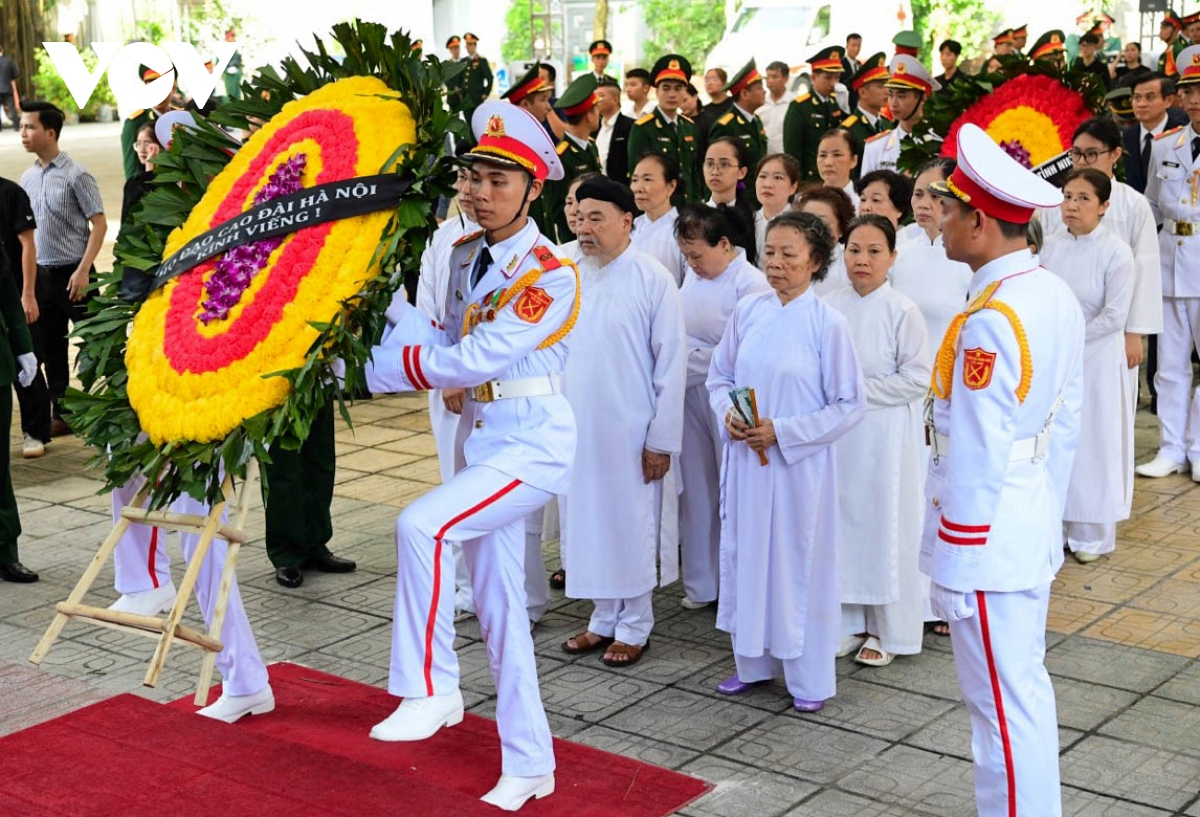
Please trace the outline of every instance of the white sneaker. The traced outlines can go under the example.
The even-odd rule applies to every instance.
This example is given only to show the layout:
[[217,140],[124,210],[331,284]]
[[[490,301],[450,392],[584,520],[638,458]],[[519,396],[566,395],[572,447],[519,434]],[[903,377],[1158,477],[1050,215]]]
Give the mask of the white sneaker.
[[145,591],[124,594],[108,608],[110,610],[148,616],[154,616],[171,609],[175,603],[177,592],[172,580],[165,585]]
[[531,777],[521,777],[502,774],[496,786],[481,798],[482,801],[506,811],[518,811],[530,798],[539,799],[553,794],[555,787],[554,773]]
[[258,692],[247,695],[233,696],[224,692],[215,703],[198,711],[197,715],[232,724],[247,714],[259,715],[268,713],[274,710],[275,702],[272,689],[268,686]]
[[461,691],[457,689],[452,692],[420,698],[406,698],[388,718],[373,727],[369,734],[372,739],[388,742],[417,741],[429,738],[441,728],[455,726],[463,720],[464,707]]
[[717,603],[714,601],[695,601],[685,596],[680,603],[684,609],[693,610],[704,609]]
[[23,438],[23,443],[22,458],[38,458],[44,456],[45,452],[45,444],[40,440],[26,433]]
[[1074,559],[1080,564],[1088,564],[1096,561],[1100,558],[1100,554],[1083,551],[1074,551],[1072,554]]
[[1158,455],[1152,461],[1135,466],[1135,473],[1141,476],[1151,478],[1159,478],[1175,474],[1184,473],[1188,470],[1187,463],[1174,461],[1164,455]]

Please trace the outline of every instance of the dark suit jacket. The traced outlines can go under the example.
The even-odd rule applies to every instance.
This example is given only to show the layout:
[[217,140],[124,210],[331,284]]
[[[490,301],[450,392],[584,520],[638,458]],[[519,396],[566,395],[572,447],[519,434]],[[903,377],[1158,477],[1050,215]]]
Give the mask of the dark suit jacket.
[[[1147,181],[1143,174],[1140,161],[1141,149],[1140,139],[1141,125],[1136,123],[1124,129],[1124,156],[1125,182],[1140,193],[1144,193]],[[1187,116],[1180,108],[1170,107],[1167,111],[1167,123],[1163,131],[1189,124]]]
[[629,166],[628,147],[629,135],[634,119],[619,112],[614,125],[604,172],[610,179],[624,183],[628,183],[631,170]]

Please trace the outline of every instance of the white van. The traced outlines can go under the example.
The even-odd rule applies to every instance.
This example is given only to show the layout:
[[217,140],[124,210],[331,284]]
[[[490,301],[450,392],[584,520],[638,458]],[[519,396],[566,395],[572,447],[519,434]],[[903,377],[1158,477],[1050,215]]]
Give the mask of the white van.
[[738,12],[731,17],[725,34],[706,59],[706,68],[722,67],[732,75],[754,57],[762,74],[770,62],[780,60],[787,62],[792,70],[794,86],[809,73],[806,59],[828,46],[844,47],[847,35],[858,32],[863,38],[860,60],[883,50],[890,58],[894,51],[892,39],[898,31],[913,28],[912,8],[908,0],[744,0]]

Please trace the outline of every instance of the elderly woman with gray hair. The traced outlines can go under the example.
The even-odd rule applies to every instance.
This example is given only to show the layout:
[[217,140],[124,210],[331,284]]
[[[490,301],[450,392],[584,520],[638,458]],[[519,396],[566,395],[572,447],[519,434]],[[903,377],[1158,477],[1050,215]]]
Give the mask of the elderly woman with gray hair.
[[[722,694],[735,695],[782,675],[797,711],[816,712],[836,693],[834,657],[840,644],[839,521],[834,443],[865,417],[866,407],[864,380],[845,318],[815,295],[811,283],[826,276],[835,248],[834,236],[817,215],[787,211],[770,222],[765,238],[763,266],[772,291],[740,300],[712,357],[707,384],[711,406],[722,424],[724,445],[721,490],[723,514],[720,551],[720,589],[717,626],[731,634],[737,672],[717,687]],[[731,398],[731,390],[753,388],[757,424],[746,423]]]

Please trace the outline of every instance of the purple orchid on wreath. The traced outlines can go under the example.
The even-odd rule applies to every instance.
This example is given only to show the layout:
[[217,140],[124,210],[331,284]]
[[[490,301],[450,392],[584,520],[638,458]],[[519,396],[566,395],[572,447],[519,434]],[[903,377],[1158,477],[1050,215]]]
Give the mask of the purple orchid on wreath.
[[[205,284],[206,298],[201,305],[205,311],[198,318],[205,324],[218,320],[225,320],[234,306],[238,304],[255,275],[267,266],[271,253],[283,243],[284,236],[277,236],[234,247],[226,253],[216,262],[214,272]],[[301,177],[306,165],[306,155],[302,153],[290,158],[280,165],[254,197],[255,205],[299,191],[302,187]]]
[[1031,153],[1023,144],[1015,140],[1006,140],[1000,143],[1000,147],[1010,156],[1018,162],[1025,168],[1032,169]]

